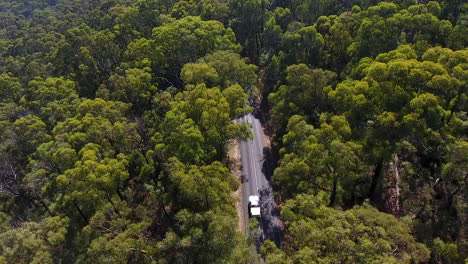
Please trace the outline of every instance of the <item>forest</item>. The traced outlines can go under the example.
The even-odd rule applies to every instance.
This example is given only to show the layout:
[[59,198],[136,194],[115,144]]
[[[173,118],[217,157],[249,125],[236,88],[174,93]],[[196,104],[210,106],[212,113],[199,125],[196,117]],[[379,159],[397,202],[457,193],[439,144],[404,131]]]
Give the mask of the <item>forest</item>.
[[[468,4],[461,0],[433,1],[419,0],[0,0],[0,264],[97,263],[104,264],[229,263],[306,264],[364,263],[375,264],[460,264],[468,262],[468,203]],[[271,139],[272,184],[284,229],[281,248],[267,239],[256,253],[254,237],[239,230],[235,191],[243,184],[230,170],[228,153],[238,142],[252,137],[249,125],[233,121],[251,112],[261,117],[266,132]]]

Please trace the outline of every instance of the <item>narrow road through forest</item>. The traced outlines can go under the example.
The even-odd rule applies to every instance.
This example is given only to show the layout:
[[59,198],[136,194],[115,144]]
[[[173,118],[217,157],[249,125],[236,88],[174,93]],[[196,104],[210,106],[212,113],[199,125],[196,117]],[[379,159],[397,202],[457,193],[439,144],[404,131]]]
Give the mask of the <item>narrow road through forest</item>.
[[269,169],[267,157],[268,150],[264,144],[264,134],[262,126],[259,119],[252,114],[248,114],[237,121],[240,123],[251,123],[253,138],[246,141],[240,141],[240,150],[242,169],[243,187],[243,205],[245,226],[248,227],[249,216],[248,211],[248,203],[250,195],[258,195],[260,198],[261,213],[260,226],[261,237],[257,244],[257,250],[265,238],[274,241],[281,248],[281,222],[280,224],[278,209],[274,200],[272,188],[270,183],[271,173]]

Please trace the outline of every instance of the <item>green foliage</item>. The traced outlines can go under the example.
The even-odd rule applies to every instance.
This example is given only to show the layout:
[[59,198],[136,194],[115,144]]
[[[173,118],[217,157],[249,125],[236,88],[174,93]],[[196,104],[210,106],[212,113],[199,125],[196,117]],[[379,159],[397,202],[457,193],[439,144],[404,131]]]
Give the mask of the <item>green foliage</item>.
[[0,200],[0,263],[255,263],[252,253],[253,240],[260,238],[259,222],[249,221],[250,237],[240,234],[233,193],[241,184],[228,170],[227,152],[234,141],[251,137],[250,127],[234,121],[251,111],[265,119],[265,131],[272,136],[272,165],[275,200],[279,203],[285,225],[282,250],[266,240],[259,253],[266,257],[266,263],[463,263],[467,258],[465,226],[467,158],[468,5],[462,1],[365,0],[191,0],[27,1],[0,1]]
[[288,25],[288,30],[283,34],[282,41],[282,47],[287,51],[285,60],[287,64],[299,63],[316,64],[320,61],[320,53],[321,49],[324,44],[324,40],[322,34],[319,33],[314,26],[304,26],[298,22],[294,22]]
[[288,133],[283,138],[284,148],[279,151],[284,155],[277,169],[275,170],[273,180],[277,185],[281,187],[286,197],[291,197],[294,193],[311,192],[317,193],[322,190],[330,191],[330,205],[335,205],[336,200],[342,199],[346,195],[356,195],[346,193],[346,186],[355,185],[365,177],[363,171],[365,167],[362,163],[362,146],[351,141],[347,140],[351,134],[351,130],[347,121],[343,116],[333,116],[329,121],[327,117],[322,116],[320,128],[316,129],[309,125],[299,116],[292,116],[289,121],[288,128]]
[[132,103],[135,108],[140,109],[144,109],[151,105],[152,100],[158,90],[157,86],[153,82],[149,67],[145,67],[144,69],[132,68],[125,70],[125,73],[121,75],[112,75],[109,79],[112,88],[105,97],[108,97],[115,100]]
[[239,55],[231,51],[219,51],[208,55],[194,63],[188,63],[182,68],[181,75],[182,80],[187,84],[199,84],[204,83],[211,86],[219,86],[223,88],[226,88],[235,84],[238,84],[243,87],[248,88],[256,83],[257,75],[256,76],[257,66],[251,64],[247,64],[245,59],[241,59]]
[[41,119],[36,116],[32,115],[25,116],[27,117],[17,119],[13,124],[14,131],[17,137],[17,144],[19,144],[19,148],[24,151],[23,155],[28,155],[32,153],[43,143],[48,142],[51,138],[47,130],[46,125]]
[[14,74],[8,73],[4,73],[0,75],[0,86],[1,102],[13,102],[18,103],[20,99],[23,95],[24,93],[24,89],[19,81],[20,80],[12,75]]
[[175,3],[170,13],[174,17],[179,19],[188,16],[199,16],[205,20],[217,20],[222,22],[226,21],[229,11],[227,3],[215,0],[190,0],[188,1],[179,1]]
[[126,202],[117,199],[109,198],[112,203],[105,204],[90,220],[90,224],[85,228],[84,233],[91,234],[95,233],[100,234],[92,240],[89,246],[87,254],[90,258],[90,263],[97,260],[101,263],[126,263],[129,258],[140,263],[151,263],[154,245],[148,238],[143,235],[145,231],[150,225],[149,218],[139,222],[132,221],[132,210]]
[[25,95],[21,99],[22,103],[26,105],[30,109],[36,113],[46,122],[49,127],[74,115],[75,108],[79,101],[75,83],[73,81],[59,77],[57,78],[49,78],[45,79],[41,78],[36,78],[29,82],[25,90]]
[[[228,141],[233,138],[247,138],[249,133],[247,125],[236,125],[230,121],[246,110],[242,108],[247,96],[243,90],[238,88],[233,87],[226,89],[223,95],[218,87],[208,88],[203,83],[195,86],[191,85],[187,86],[187,90],[176,95],[172,104],[172,108],[166,115],[162,128],[162,132],[155,135],[156,148],[168,154],[174,155],[185,162],[189,162],[212,161],[216,159],[221,159],[224,154]],[[228,99],[224,96],[236,96]],[[180,131],[180,133],[173,133],[176,131]]]
[[74,164],[73,168],[65,170],[63,174],[57,176],[56,180],[58,189],[65,194],[63,198],[65,203],[72,202],[86,204],[90,207],[99,206],[97,202],[108,192],[112,192],[121,186],[122,182],[128,178],[127,165],[128,167],[128,160],[124,154],[118,154],[116,158],[112,158],[102,157],[100,146],[89,142],[78,152],[78,159]]
[[230,16],[230,24],[236,34],[237,38],[245,50],[246,55],[251,58],[253,62],[257,62],[262,44],[258,40],[262,34],[263,28],[266,18],[266,9],[271,4],[272,0],[227,0]]
[[[153,32],[154,41],[157,48],[155,59],[155,63],[162,64],[177,65],[181,65],[194,59],[199,58],[217,49],[234,50],[238,50],[239,46],[235,44],[235,34],[229,29],[225,29],[223,25],[216,21],[203,21],[198,17],[187,17],[169,24],[155,28]],[[171,57],[166,55],[171,53]]]
[[171,252],[172,258],[170,262],[174,262],[192,260],[204,263],[216,263],[225,262],[247,263],[251,260],[249,249],[236,246],[243,239],[235,230],[236,221],[231,194],[238,186],[237,180],[219,161],[205,166],[186,166],[176,159],[171,159],[170,164],[170,179],[172,183],[171,192],[174,196],[175,206],[183,208],[174,216],[177,223],[176,233],[170,233],[162,242],[162,250]]
[[[320,100],[315,109],[308,109],[306,103],[300,104],[301,96],[291,103],[285,100],[291,97],[287,89],[296,88],[303,75],[291,75],[292,66],[287,68],[286,85],[279,86],[278,91],[271,94],[269,99],[273,104],[271,111],[277,133],[284,136],[279,144],[281,158],[272,179],[279,188],[282,197],[291,198],[300,193],[328,193],[328,204],[344,206],[375,197],[377,188],[390,183],[388,162],[397,154],[407,161],[401,168],[399,179],[403,193],[410,193],[415,187],[428,188],[427,181],[443,185],[443,189],[435,188],[434,193],[454,200],[450,204],[451,210],[462,211],[466,208],[458,195],[463,185],[461,181],[466,168],[460,165],[463,161],[460,155],[464,152],[464,133],[457,129],[464,125],[464,103],[459,99],[465,96],[463,69],[467,58],[465,50],[456,51],[440,48],[428,48],[419,58],[414,49],[408,45],[402,45],[396,50],[380,54],[374,59],[362,59],[352,75],[361,79],[343,81],[334,88],[328,87],[320,95],[308,89],[306,93],[310,98],[306,102]],[[427,190],[403,199],[405,210],[429,212],[415,201],[426,194]],[[444,225],[438,226],[440,221],[434,220],[432,230],[433,234],[445,233],[449,227]],[[457,218],[442,209],[431,214],[438,215],[446,221],[453,221]],[[335,113],[322,113],[319,122],[309,117],[317,108],[324,112],[331,109]],[[421,163],[423,159],[432,164],[438,163],[442,165],[439,170],[427,169]],[[437,208],[437,202],[426,196],[424,204]],[[289,124],[283,129],[278,123],[290,114]],[[311,90],[315,82],[307,81],[301,86]],[[319,128],[313,129],[305,120],[318,123]],[[385,199],[392,199],[385,193],[376,196]],[[305,117],[292,115],[301,114]]]
[[315,111],[317,108],[322,109],[326,109],[326,87],[334,83],[336,78],[336,74],[332,72],[320,69],[311,69],[304,64],[290,65],[285,71],[286,75],[286,84],[278,87],[277,91],[270,94],[268,98],[272,105],[271,110],[271,123],[278,127],[280,133],[286,125],[288,117],[296,114],[309,116],[318,121],[319,112]]
[[205,140],[200,130],[192,119],[186,118],[182,115],[176,113],[170,110],[166,115],[163,124],[163,131],[155,134],[156,145],[156,149],[168,154],[175,155],[182,161],[188,163],[200,163],[206,159],[206,154],[203,148]]
[[178,227],[181,233],[187,236],[179,236],[175,233],[170,232],[165,239],[161,242],[160,249],[164,255],[170,256],[162,263],[173,263],[191,261],[205,263],[251,263],[252,259],[250,249],[246,247],[239,247],[243,242],[241,237],[235,231],[235,216],[228,214],[224,214],[218,210],[201,213],[194,213],[187,210],[182,210],[176,216]]
[[172,80],[180,74],[180,70],[184,64],[195,60],[217,50],[228,50],[239,51],[240,47],[236,42],[236,38],[234,33],[230,28],[226,29],[223,24],[217,21],[204,21],[199,17],[188,16],[153,29],[152,38],[148,40],[143,38],[137,39],[130,43],[126,53],[128,58],[132,61],[135,66],[140,65],[147,64],[146,60],[151,63],[153,71],[159,74],[163,73]]
[[10,229],[4,232],[0,236],[0,260],[4,263],[51,263],[59,260],[63,252],[61,248],[65,241],[69,222],[69,218],[53,217],[49,217],[37,222],[26,222],[20,227]]
[[[214,208],[229,208],[229,204],[232,200],[230,194],[233,191],[237,188],[237,183],[226,167],[224,167],[221,163],[217,162],[201,167],[193,166],[186,170],[184,169],[184,165],[179,161],[175,160],[170,163],[171,170],[170,175],[171,180],[177,188],[173,193],[178,195],[175,198],[177,205],[196,211],[205,211]],[[231,214],[235,213],[230,208]]]
[[93,213],[106,198],[106,194],[112,193],[122,186],[123,181],[128,178],[128,155],[139,142],[139,138],[134,124],[127,122],[123,115],[128,108],[124,103],[116,102],[108,102],[101,99],[89,100],[83,101],[77,108],[77,115],[57,124],[53,131],[53,139],[40,145],[29,165],[32,169],[25,179],[29,186],[34,190],[50,199],[54,207],[71,210],[72,206],[78,208],[81,215],[87,220],[88,215]]
[[231,117],[239,117],[246,113],[252,111],[251,107],[246,107],[247,104],[248,106],[248,95],[245,91],[241,86],[236,84],[228,87],[222,91],[223,95],[226,99],[229,104],[230,108],[229,112]]
[[437,238],[433,240],[433,245],[432,247],[433,251],[432,253],[434,256],[435,261],[439,263],[458,263],[460,262],[460,258],[457,251],[457,245],[453,243],[445,243],[439,238]]
[[286,201],[281,212],[288,230],[289,241],[284,250],[288,255],[282,253],[273,245],[266,243],[261,250],[266,259],[266,263],[333,263],[342,262],[389,263],[423,263],[429,259],[430,252],[423,244],[417,243],[411,235],[410,229],[402,222],[396,218],[380,212],[368,205],[358,206],[346,211],[342,211],[325,206],[320,196],[298,195],[295,199]]

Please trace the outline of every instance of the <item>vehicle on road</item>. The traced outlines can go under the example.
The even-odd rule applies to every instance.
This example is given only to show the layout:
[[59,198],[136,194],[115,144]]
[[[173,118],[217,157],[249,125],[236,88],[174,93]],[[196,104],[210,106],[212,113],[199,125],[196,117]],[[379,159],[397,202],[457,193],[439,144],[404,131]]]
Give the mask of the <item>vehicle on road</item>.
[[261,217],[261,213],[259,201],[259,196],[255,195],[251,195],[250,197],[249,195],[249,200],[248,207],[249,217],[255,217],[259,218]]

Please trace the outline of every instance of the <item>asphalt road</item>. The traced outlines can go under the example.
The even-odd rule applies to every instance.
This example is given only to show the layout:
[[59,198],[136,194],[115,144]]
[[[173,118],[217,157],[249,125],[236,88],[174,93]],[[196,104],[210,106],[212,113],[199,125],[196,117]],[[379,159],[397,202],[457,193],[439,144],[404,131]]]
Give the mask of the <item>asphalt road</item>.
[[265,238],[273,241],[281,248],[281,233],[279,216],[277,207],[274,200],[271,185],[269,181],[271,172],[268,168],[268,162],[265,157],[268,150],[264,146],[264,133],[260,121],[251,114],[238,119],[239,123],[250,123],[252,126],[253,139],[240,142],[240,150],[242,167],[243,189],[243,204],[245,219],[245,226],[248,227],[249,216],[248,215],[248,199],[250,195],[258,195],[260,198],[261,216],[260,223],[261,235],[256,247],[258,248]]

